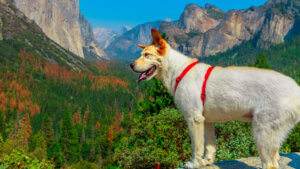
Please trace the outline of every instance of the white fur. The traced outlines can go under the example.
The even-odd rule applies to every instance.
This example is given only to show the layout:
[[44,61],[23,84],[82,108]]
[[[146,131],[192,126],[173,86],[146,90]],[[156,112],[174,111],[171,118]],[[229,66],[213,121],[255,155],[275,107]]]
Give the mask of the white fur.
[[185,165],[188,168],[198,168],[201,166],[213,163],[216,151],[214,127],[213,122],[226,122],[232,120],[240,120],[252,123],[252,129],[262,163],[263,169],[277,169],[278,165],[279,155],[278,150],[290,131],[300,120],[300,87],[290,78],[274,71],[247,67],[215,67],[207,80],[205,105],[204,108],[200,95],[205,74],[210,65],[202,63],[198,64],[189,71],[179,84],[175,94],[174,90],[176,79],[188,65],[195,61],[195,59],[190,58],[174,50],[167,44],[165,56],[161,56],[152,50],[151,56],[144,58],[143,53],[150,52],[146,47],[141,56],[136,62],[135,71],[145,71],[154,64],[159,68],[149,79],[155,76],[159,78],[174,97],[176,104],[183,114],[187,123],[192,142],[193,152],[193,159]]
[[[239,120],[248,122],[252,122],[253,132],[260,156],[262,161],[263,169],[278,168],[278,151],[281,144],[287,136],[289,132],[300,120],[300,87],[290,78],[274,71],[254,68],[242,67],[216,67],[212,72],[207,82],[205,106],[204,108],[200,97],[201,89],[205,73],[210,66],[203,63],[197,65],[189,71],[179,84],[175,94],[174,89],[176,79],[181,73],[194,60],[172,49],[168,46],[167,54],[163,57],[161,65],[162,70],[159,77],[165,86],[174,97],[176,104],[183,114],[187,122],[192,141],[193,151],[193,157],[192,161],[186,164],[186,168],[198,168],[202,165],[212,164],[214,160],[216,149],[213,122],[225,122],[231,120]],[[207,152],[203,160],[204,150]]]

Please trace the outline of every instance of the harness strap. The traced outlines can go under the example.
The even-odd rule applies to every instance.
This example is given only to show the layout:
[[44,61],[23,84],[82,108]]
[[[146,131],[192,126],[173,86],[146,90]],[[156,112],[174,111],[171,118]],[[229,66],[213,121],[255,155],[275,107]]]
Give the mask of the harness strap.
[[[174,92],[175,93],[177,89],[179,83],[183,78],[193,67],[199,63],[197,60],[196,62],[194,62],[187,66],[180,75],[180,76],[176,78],[176,82]],[[206,84],[208,79],[211,72],[214,68],[215,67],[209,67],[205,75],[204,80],[202,86],[201,99],[203,103],[203,105],[204,105],[206,94]]]
[[192,69],[195,65],[199,63],[197,60],[196,62],[194,62],[187,66],[180,75],[180,76],[176,78],[176,82],[174,92],[175,93],[177,89],[179,83],[190,69]]
[[215,67],[209,67],[205,75],[204,80],[202,86],[201,98],[203,103],[203,105],[204,105],[206,94],[206,84],[210,74],[214,68]]

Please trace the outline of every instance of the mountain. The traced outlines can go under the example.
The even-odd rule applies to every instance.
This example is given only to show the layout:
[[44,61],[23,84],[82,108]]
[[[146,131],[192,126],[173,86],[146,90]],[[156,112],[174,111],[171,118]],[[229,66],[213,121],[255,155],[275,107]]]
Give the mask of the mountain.
[[106,49],[113,40],[122,35],[131,29],[131,28],[127,26],[123,26],[119,31],[117,31],[110,29],[100,28],[102,27],[96,28],[94,30],[94,34],[96,39],[99,43],[100,46],[104,49]]
[[109,46],[105,49],[105,51],[109,57],[119,58],[126,59],[131,59],[135,58],[139,56],[141,49],[136,45],[139,44],[147,44],[151,43],[152,40],[151,35],[151,30],[152,28],[156,28],[158,29],[161,24],[162,23],[166,22],[167,23],[172,23],[173,21],[169,19],[164,19],[166,20],[161,20],[153,22],[146,23],[138,25],[125,33],[121,36],[112,41]]
[[33,22],[14,6],[12,4],[12,0],[1,0],[0,11],[0,53],[1,59],[0,65],[4,68],[7,63],[13,62],[17,58],[20,51],[26,51],[32,53],[33,56],[38,57],[43,61],[47,61],[53,64],[59,64],[68,68],[71,68],[79,72],[89,70],[89,67],[86,62],[76,55],[69,51],[65,49],[55,42],[47,37],[47,36],[40,27]]
[[15,4],[17,8],[21,10],[27,17],[33,20],[40,26],[47,36],[62,46],[66,49],[74,53],[83,58],[85,57],[84,53],[84,49],[87,49],[87,54],[93,53],[93,55],[97,55],[97,57],[106,58],[105,54],[94,38],[94,37],[90,23],[83,17],[79,10],[79,0],[54,0],[50,1],[28,0],[15,0]]
[[[112,142],[108,141],[109,130],[110,126],[127,117],[129,112],[136,103],[140,89],[135,82],[136,78],[134,73],[128,68],[128,64],[106,61],[89,62],[62,47],[47,36],[40,27],[14,6],[11,0],[0,0],[0,141],[0,168],[53,168],[102,168],[102,165],[111,165],[104,161],[111,161]],[[118,127],[111,132],[120,132]]]
[[257,48],[267,48],[274,44],[282,43],[295,24],[295,18],[299,13],[295,5],[290,1],[284,0],[272,0],[259,7],[254,7],[244,10],[231,10],[226,13],[211,5],[207,5],[203,8],[193,4],[187,5],[177,24],[162,24],[159,29],[161,32],[165,32],[169,38],[169,42],[173,48],[177,49],[182,52],[193,57],[205,57],[226,51],[234,46],[239,45],[243,42],[248,40],[255,39]]
[[291,36],[292,32],[299,31],[299,23],[296,22],[296,18],[299,17],[299,1],[283,0],[270,0],[263,5],[258,7],[253,7],[243,10],[232,10],[225,12],[213,5],[206,4],[204,8],[194,4],[190,4],[186,6],[178,21],[174,22],[162,22],[162,21],[143,24],[139,25],[115,40],[104,50],[109,56],[127,59],[132,59],[138,57],[140,49],[136,45],[139,43],[147,45],[151,42],[150,27],[159,28],[159,32],[165,32],[169,38],[169,42],[172,47],[189,56],[196,57],[207,57],[231,49],[235,46],[240,45],[245,41],[254,40],[258,49],[263,48],[268,48],[272,45],[281,43]]

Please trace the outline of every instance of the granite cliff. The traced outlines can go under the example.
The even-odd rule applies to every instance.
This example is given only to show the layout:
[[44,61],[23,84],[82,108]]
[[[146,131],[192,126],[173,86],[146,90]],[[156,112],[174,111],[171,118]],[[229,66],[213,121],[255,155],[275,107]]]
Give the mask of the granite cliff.
[[283,0],[270,0],[265,5],[258,7],[254,7],[244,10],[231,10],[226,13],[211,5],[206,5],[206,7],[202,8],[196,5],[187,5],[179,21],[174,25],[165,23],[160,26],[159,30],[166,33],[169,38],[169,42],[173,48],[177,49],[182,52],[193,57],[204,57],[214,55],[219,52],[223,52],[235,46],[240,44],[244,41],[255,40],[258,48],[268,48],[270,45],[284,42],[285,37],[294,26],[296,15],[300,13],[293,5],[291,1]]
[[272,45],[284,42],[292,30],[296,30],[297,22],[299,19],[299,12],[300,0],[270,0],[262,6],[257,7],[253,7],[243,10],[232,10],[225,12],[215,6],[207,4],[204,8],[194,4],[188,4],[177,22],[155,22],[155,24],[145,24],[139,25],[127,33],[111,42],[106,51],[109,56],[114,57],[120,57],[126,59],[138,58],[140,50],[136,45],[139,43],[146,45],[151,42],[150,31],[151,26],[155,28],[159,27],[159,32],[165,32],[169,38],[169,42],[172,47],[189,56],[196,57],[207,57],[222,52],[226,51],[234,46],[239,46],[242,42],[251,40],[255,41],[257,48],[268,48]]
[[100,43],[98,44],[104,49],[106,49],[110,44],[113,40],[121,36],[125,33],[131,29],[131,28],[127,26],[123,26],[120,30],[115,30],[103,28],[100,27],[93,29],[96,40]]
[[88,22],[79,11],[79,0],[19,0],[15,0],[15,4],[17,8],[21,11],[29,18],[33,20],[36,24],[40,26],[47,36],[66,49],[74,53],[83,58],[85,57],[84,53],[84,49],[87,49],[88,54],[92,52],[95,56],[100,57],[106,57],[104,52],[95,40],[90,24]]
[[168,22],[166,23],[171,23],[174,21],[167,19],[165,20],[160,20],[158,21],[141,24],[137,26],[126,32],[121,36],[112,41],[109,46],[105,49],[105,51],[109,57],[115,57],[125,59],[132,59],[137,57],[140,53],[140,48],[136,45],[139,44],[148,44],[152,42],[151,31],[152,27],[158,29],[161,24],[161,23]]

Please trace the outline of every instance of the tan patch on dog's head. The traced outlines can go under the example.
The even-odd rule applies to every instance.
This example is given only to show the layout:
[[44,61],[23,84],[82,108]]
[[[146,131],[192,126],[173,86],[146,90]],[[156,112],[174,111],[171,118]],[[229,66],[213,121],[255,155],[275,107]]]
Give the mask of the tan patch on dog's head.
[[138,81],[145,80],[149,80],[154,77],[158,77],[160,75],[162,68],[162,62],[163,58],[167,55],[167,51],[168,45],[166,41],[162,38],[160,34],[157,30],[153,28],[151,31],[152,36],[153,40],[151,44],[147,46],[139,44],[137,45],[143,49],[143,50],[140,57],[136,60],[133,63],[134,66],[132,66],[134,71],[142,74],[140,76],[138,80]]
[[167,47],[167,43],[161,36],[158,30],[157,30],[153,28],[151,30],[151,34],[153,39],[152,44],[151,44],[147,46],[139,44],[137,45],[143,49],[144,49],[143,52],[144,54],[146,51],[151,52],[154,54],[159,54],[161,56],[165,56],[166,54]]

